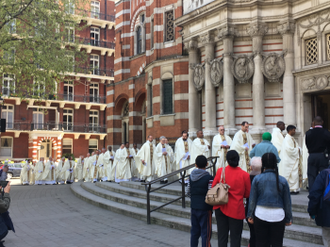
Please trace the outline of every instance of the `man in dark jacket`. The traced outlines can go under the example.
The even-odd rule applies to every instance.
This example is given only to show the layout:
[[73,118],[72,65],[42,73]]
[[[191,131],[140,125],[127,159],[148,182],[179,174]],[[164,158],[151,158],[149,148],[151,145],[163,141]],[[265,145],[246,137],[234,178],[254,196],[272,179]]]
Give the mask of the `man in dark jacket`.
[[310,189],[308,198],[309,196],[308,212],[311,218],[314,219],[317,225],[322,227],[322,233],[323,241],[325,246],[330,246],[330,188],[329,184],[330,180],[329,178],[330,174],[330,167],[320,172],[318,176],[317,176],[313,185]]
[[8,229],[8,224],[11,224],[10,226],[12,227],[12,223],[9,217],[8,211],[10,204],[10,194],[9,196],[10,190],[10,181],[7,186],[4,188],[3,189],[0,185],[0,247],[4,247],[2,239],[8,234],[8,230],[12,230],[10,229]]
[[213,178],[205,169],[207,165],[207,160],[205,156],[199,154],[195,161],[196,169],[193,170],[190,175],[186,193],[191,199],[191,247],[198,247],[198,242],[200,235],[202,238],[202,247],[210,246],[210,242],[212,233],[212,209],[213,207],[205,203],[205,199],[208,189],[212,186]]

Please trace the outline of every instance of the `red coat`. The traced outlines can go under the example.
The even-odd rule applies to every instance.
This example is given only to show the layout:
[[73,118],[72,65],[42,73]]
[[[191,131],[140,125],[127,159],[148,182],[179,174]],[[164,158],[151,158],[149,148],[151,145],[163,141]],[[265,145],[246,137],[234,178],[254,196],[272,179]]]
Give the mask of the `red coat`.
[[[238,167],[234,168],[230,166],[226,166],[225,173],[225,182],[230,186],[228,199],[228,203],[224,205],[218,205],[213,207],[214,210],[219,209],[227,216],[232,218],[241,220],[245,218],[245,211],[243,202],[243,198],[248,198],[250,194],[251,185],[250,178],[249,174]],[[213,187],[220,182],[221,173],[223,168],[219,168],[214,179],[212,186]]]

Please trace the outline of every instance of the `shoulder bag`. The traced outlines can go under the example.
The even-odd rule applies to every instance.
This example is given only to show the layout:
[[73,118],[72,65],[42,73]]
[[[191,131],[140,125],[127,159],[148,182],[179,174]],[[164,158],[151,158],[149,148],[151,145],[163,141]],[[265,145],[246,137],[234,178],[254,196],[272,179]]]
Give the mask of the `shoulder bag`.
[[224,167],[221,174],[220,182],[213,187],[214,188],[209,189],[206,195],[205,202],[206,203],[213,206],[218,205],[223,205],[228,203],[228,191],[230,187],[230,186],[226,184],[225,179],[225,167]]

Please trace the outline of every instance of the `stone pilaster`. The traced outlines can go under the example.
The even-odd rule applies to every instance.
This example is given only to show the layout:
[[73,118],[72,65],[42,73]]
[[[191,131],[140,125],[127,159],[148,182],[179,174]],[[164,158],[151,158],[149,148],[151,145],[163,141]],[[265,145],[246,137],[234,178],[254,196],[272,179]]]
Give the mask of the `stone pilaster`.
[[248,34],[252,37],[252,44],[254,56],[254,64],[253,87],[253,127],[251,132],[256,134],[260,134],[264,132],[266,128],[265,125],[265,114],[264,83],[264,79],[262,71],[262,50],[263,52],[262,46],[263,36],[267,33],[268,29],[265,24],[257,23],[251,23],[247,30]]
[[294,77],[292,72],[294,68],[294,56],[293,41],[294,35],[295,25],[293,21],[288,20],[281,23],[278,27],[278,32],[282,35],[283,41],[283,50],[285,53],[285,70],[283,78],[283,103],[284,117],[284,121],[286,125],[296,125],[296,113],[295,96],[295,92]]
[[204,44],[205,48],[205,91],[204,89],[205,97],[205,125],[204,134],[206,138],[209,136],[213,137],[217,133],[216,128],[216,91],[211,81],[211,62],[214,58],[214,51],[215,53],[214,44],[214,40],[212,34],[208,32],[200,36],[200,41]]
[[188,89],[189,95],[189,131],[189,135],[191,138],[196,136],[196,131],[201,129],[201,108],[199,105],[199,97],[198,92],[194,84],[194,69],[195,65],[199,63],[199,59],[197,45],[197,41],[192,39],[189,43],[189,91]]
[[234,77],[232,73],[231,68],[233,60],[232,59],[233,49],[234,29],[228,26],[219,30],[218,37],[223,40],[223,94],[224,116],[224,126],[226,129],[226,133],[232,135],[236,134],[235,117],[235,86]]

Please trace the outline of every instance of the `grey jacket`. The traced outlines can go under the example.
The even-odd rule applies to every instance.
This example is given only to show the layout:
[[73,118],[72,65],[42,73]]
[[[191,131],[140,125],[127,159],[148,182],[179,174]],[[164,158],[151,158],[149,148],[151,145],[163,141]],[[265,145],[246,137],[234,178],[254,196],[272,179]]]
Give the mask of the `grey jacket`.
[[10,197],[9,193],[5,193],[3,197],[1,198],[0,199],[0,212],[1,214],[7,212],[7,211],[9,208],[11,200]]

